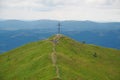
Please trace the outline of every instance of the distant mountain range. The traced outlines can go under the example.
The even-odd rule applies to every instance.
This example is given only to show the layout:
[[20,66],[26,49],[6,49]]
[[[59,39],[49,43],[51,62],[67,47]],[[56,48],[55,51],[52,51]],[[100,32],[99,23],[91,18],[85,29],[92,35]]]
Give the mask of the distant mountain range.
[[29,21],[11,20],[1,20],[0,23],[0,53],[7,51],[22,45],[27,43],[43,39],[47,38],[52,35],[57,33],[58,26],[57,26],[59,21],[61,24],[61,33],[71,37],[76,40],[81,42],[84,41],[87,43],[92,44],[100,45],[101,46],[113,48],[120,49],[120,22],[110,22],[104,23],[100,22],[84,21],[65,21],[49,20],[45,20]]
[[84,31],[97,30],[115,30],[120,29],[120,22],[112,22],[104,23],[88,21],[64,21],[48,20],[44,20],[28,21],[12,20],[7,20],[3,21],[0,21],[0,30],[23,30],[28,29],[26,30],[31,29],[51,29],[51,30],[56,28],[59,21],[60,23],[61,21],[62,26],[62,30],[65,31],[75,31],[73,30],[77,31],[76,30],[80,31]]

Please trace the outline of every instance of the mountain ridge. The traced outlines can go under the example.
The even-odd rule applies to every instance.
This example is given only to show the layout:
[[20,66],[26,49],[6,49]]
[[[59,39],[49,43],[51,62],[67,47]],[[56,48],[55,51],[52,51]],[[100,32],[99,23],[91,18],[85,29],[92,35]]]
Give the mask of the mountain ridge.
[[[119,24],[120,26],[120,22],[101,22],[87,21],[83,21],[67,20],[63,21],[53,20],[35,20],[31,21],[15,20],[2,20],[4,21],[0,21],[0,30],[21,30],[36,29],[41,29],[45,28],[46,30],[46,26],[48,28],[52,28],[52,29],[56,27],[59,21],[60,22],[61,22],[63,28],[66,29],[73,28],[73,30],[76,26],[77,29],[81,29],[82,31],[92,29],[90,30],[97,29],[106,29],[106,28],[111,30],[114,29],[120,29]],[[53,27],[50,27],[51,26]]]
[[[63,35],[56,35],[44,40],[41,41],[30,43],[15,49],[3,54],[0,54],[0,79],[3,80],[97,80],[118,80],[120,79],[119,75],[120,71],[120,62],[119,64],[120,58],[119,59],[120,54],[120,50],[110,49],[97,46],[93,45],[89,45],[84,43],[80,43],[74,40]],[[54,60],[55,58],[55,62]]]

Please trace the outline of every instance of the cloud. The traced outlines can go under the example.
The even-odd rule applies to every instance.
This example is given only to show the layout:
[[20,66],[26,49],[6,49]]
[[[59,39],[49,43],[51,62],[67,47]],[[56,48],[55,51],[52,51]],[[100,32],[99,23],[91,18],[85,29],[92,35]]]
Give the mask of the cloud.
[[104,7],[107,8],[111,7],[109,8],[120,8],[120,0],[1,0],[0,7],[2,8],[6,7],[7,8],[28,8],[28,9],[30,8],[35,9],[39,8],[40,10],[40,8],[44,9],[48,8],[48,11],[50,8],[50,10],[58,8],[71,7],[71,6],[76,7],[85,7],[90,8],[90,7],[94,8],[98,7],[97,8],[99,7],[100,8]]
[[0,18],[3,19],[36,19],[62,19],[62,20],[66,19],[83,20],[88,20],[109,21],[120,21],[120,0],[0,0]]
[[110,2],[112,0],[86,0],[86,3],[91,4],[92,4],[95,5],[93,4],[98,5],[105,4]]

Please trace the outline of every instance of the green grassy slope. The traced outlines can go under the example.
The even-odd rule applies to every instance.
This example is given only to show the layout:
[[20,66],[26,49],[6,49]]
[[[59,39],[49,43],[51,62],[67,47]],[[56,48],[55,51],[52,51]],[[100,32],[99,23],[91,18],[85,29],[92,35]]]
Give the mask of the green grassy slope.
[[[53,53],[53,46],[55,49],[55,58],[56,62],[55,65],[57,65],[59,75],[61,80],[120,80],[120,50],[117,50],[100,47],[98,46],[85,44],[79,43],[67,37],[63,36],[59,38],[58,43],[54,46],[53,42],[51,41],[57,36],[54,36],[50,38],[49,39],[31,43],[23,46],[16,49],[0,55],[0,80],[60,80],[57,78],[56,69],[51,58],[51,54]],[[93,56],[96,52],[97,56],[98,57]]]

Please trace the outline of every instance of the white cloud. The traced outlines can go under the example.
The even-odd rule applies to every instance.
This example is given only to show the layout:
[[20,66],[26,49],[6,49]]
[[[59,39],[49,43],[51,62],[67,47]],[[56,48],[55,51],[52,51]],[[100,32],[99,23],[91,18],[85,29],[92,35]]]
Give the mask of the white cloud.
[[63,20],[67,19],[68,21],[69,19],[76,20],[87,20],[104,21],[120,21],[120,0],[0,0],[0,18],[3,19],[59,19]]
[[[106,4],[108,0],[86,0],[86,3],[90,4],[94,4],[93,5],[95,4],[97,5],[102,4]],[[109,0],[109,1],[110,1],[111,0]]]

